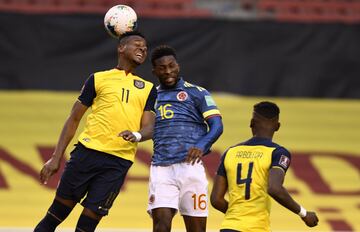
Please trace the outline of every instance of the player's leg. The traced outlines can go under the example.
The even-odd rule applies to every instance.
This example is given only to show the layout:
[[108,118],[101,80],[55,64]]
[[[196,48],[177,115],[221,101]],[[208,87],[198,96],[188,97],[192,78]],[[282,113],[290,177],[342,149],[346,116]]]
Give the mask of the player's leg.
[[205,232],[206,230],[206,225],[207,217],[196,217],[188,216],[184,215],[183,217],[187,232]]
[[153,224],[153,232],[170,232],[172,220],[178,209],[179,189],[177,185],[176,177],[174,174],[173,165],[167,166],[157,166],[151,165],[150,169],[149,192],[149,196],[148,213],[152,216]]
[[45,216],[34,229],[34,232],[48,232],[55,231],[56,227],[69,215],[73,208],[76,204],[76,202],[69,200],[63,199],[57,196],[56,196],[53,202],[49,208]]
[[186,163],[179,163],[177,170],[178,175],[178,180],[181,184],[180,195],[180,200],[179,209],[180,213],[183,217],[187,232],[205,232],[208,213],[208,182],[203,164],[201,163],[197,163],[193,165],[190,165]]
[[171,230],[172,220],[177,210],[172,208],[155,208],[157,209],[153,209],[151,215],[152,213],[153,227],[153,232],[170,232]]
[[95,231],[96,228],[102,217],[107,215],[115,200],[118,195],[123,184],[127,173],[133,162],[115,156],[95,151],[92,157],[92,167],[91,169],[92,173],[96,173],[96,175],[92,177],[88,187],[87,195],[81,204],[85,207],[84,208],[76,226],[76,231],[83,232],[83,231],[90,232]]
[[75,232],[82,232],[87,231],[85,232],[95,231],[96,228],[98,224],[103,216],[98,214],[87,208],[84,208],[78,220]]
[[55,231],[55,229],[70,213],[78,201],[82,197],[74,197],[73,192],[74,194],[73,188],[76,184],[77,180],[74,180],[74,176],[77,176],[77,162],[79,162],[77,156],[81,155],[82,150],[77,146],[71,153],[71,159],[67,162],[59,184],[57,190],[56,196],[52,204],[49,208],[45,216],[39,223],[34,230],[36,232],[48,232]]

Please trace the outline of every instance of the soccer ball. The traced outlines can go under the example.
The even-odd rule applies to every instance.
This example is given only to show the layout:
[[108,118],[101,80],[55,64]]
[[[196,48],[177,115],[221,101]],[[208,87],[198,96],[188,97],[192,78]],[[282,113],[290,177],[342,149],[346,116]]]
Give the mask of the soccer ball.
[[123,33],[135,30],[137,25],[137,15],[135,11],[130,7],[126,5],[115,5],[107,11],[104,18],[104,22],[105,28],[110,35],[115,38],[117,38]]

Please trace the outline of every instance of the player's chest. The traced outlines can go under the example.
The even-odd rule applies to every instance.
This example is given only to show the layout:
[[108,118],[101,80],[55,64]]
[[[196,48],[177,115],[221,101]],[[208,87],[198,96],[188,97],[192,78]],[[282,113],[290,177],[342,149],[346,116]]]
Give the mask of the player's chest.
[[137,80],[118,80],[114,79],[116,80],[110,80],[100,84],[98,90],[100,95],[102,99],[110,101],[115,101],[120,102],[127,103],[140,100],[139,99],[147,98],[147,93],[145,90],[145,84],[143,81]]
[[186,115],[190,116],[197,113],[197,108],[195,99],[189,95],[186,91],[173,91],[169,92],[159,92],[157,98],[155,106],[155,109],[158,117],[164,118],[172,118],[177,116],[178,115],[186,116]]

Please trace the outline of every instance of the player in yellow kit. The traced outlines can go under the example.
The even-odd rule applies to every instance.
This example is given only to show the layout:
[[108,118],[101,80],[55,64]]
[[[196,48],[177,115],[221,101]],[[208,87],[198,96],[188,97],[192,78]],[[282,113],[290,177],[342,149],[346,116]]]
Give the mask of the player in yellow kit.
[[[211,195],[211,204],[218,210],[226,214],[221,226],[221,232],[234,232],[241,231],[245,232],[258,231],[270,231],[270,215],[271,201],[270,196],[283,206],[300,216],[307,226],[312,227],[317,225],[318,219],[314,212],[307,211],[294,200],[283,186],[283,181],[291,160],[291,156],[288,150],[272,141],[273,135],[280,128],[279,117],[280,110],[277,105],[271,102],[260,102],[254,106],[253,116],[250,125],[254,136],[249,140],[231,147],[224,153],[216,175]],[[226,191],[229,195],[229,202],[224,198]]]
[[70,115],[65,124],[51,159],[46,162],[40,173],[40,180],[45,184],[50,177],[59,169],[60,160],[76,131],[80,121],[87,109],[91,106],[91,111],[88,115],[84,131],[80,135],[76,147],[71,153],[70,159],[67,163],[57,189],[55,198],[45,216],[37,225],[33,232],[52,232],[70,213],[76,204],[80,201],[84,208],[78,220],[75,231],[84,232],[90,232],[94,231],[100,220],[107,214],[119,192],[128,171],[134,160],[137,143],[151,138],[155,121],[154,106],[156,98],[156,90],[153,84],[134,74],[135,68],[146,60],[147,52],[147,45],[144,36],[137,32],[129,32],[120,36],[117,49],[118,55],[118,66],[108,71],[97,72],[90,76],[85,83],[80,95],[74,105]]

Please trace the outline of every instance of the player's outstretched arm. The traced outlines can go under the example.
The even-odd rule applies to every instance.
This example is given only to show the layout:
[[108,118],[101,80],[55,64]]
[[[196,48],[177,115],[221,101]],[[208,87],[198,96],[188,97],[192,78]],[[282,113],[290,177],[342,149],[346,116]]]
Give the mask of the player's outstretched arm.
[[141,128],[138,132],[134,132],[127,130],[120,132],[118,136],[123,138],[124,140],[132,142],[136,142],[145,141],[152,138],[154,127],[155,120],[155,116],[154,112],[150,111],[144,111],[141,121]]
[[58,171],[60,165],[60,161],[68,145],[74,136],[82,117],[88,108],[87,106],[83,105],[80,101],[76,101],[73,106],[72,110],[70,114],[64,125],[58,141],[53,154],[51,158],[46,162],[40,172],[40,181],[44,184],[46,184],[48,180],[52,175]]
[[228,208],[228,202],[225,198],[225,196],[227,189],[228,186],[226,177],[220,175],[216,175],[213,186],[210,199],[211,205],[216,209],[220,211],[225,214]]
[[298,204],[290,195],[287,190],[283,187],[283,183],[285,175],[285,173],[282,169],[278,168],[271,168],[269,172],[269,177],[268,192],[270,196],[280,204],[291,211],[299,215],[306,224],[307,226],[312,227],[316,226],[318,223],[318,219],[315,212],[307,211]]

